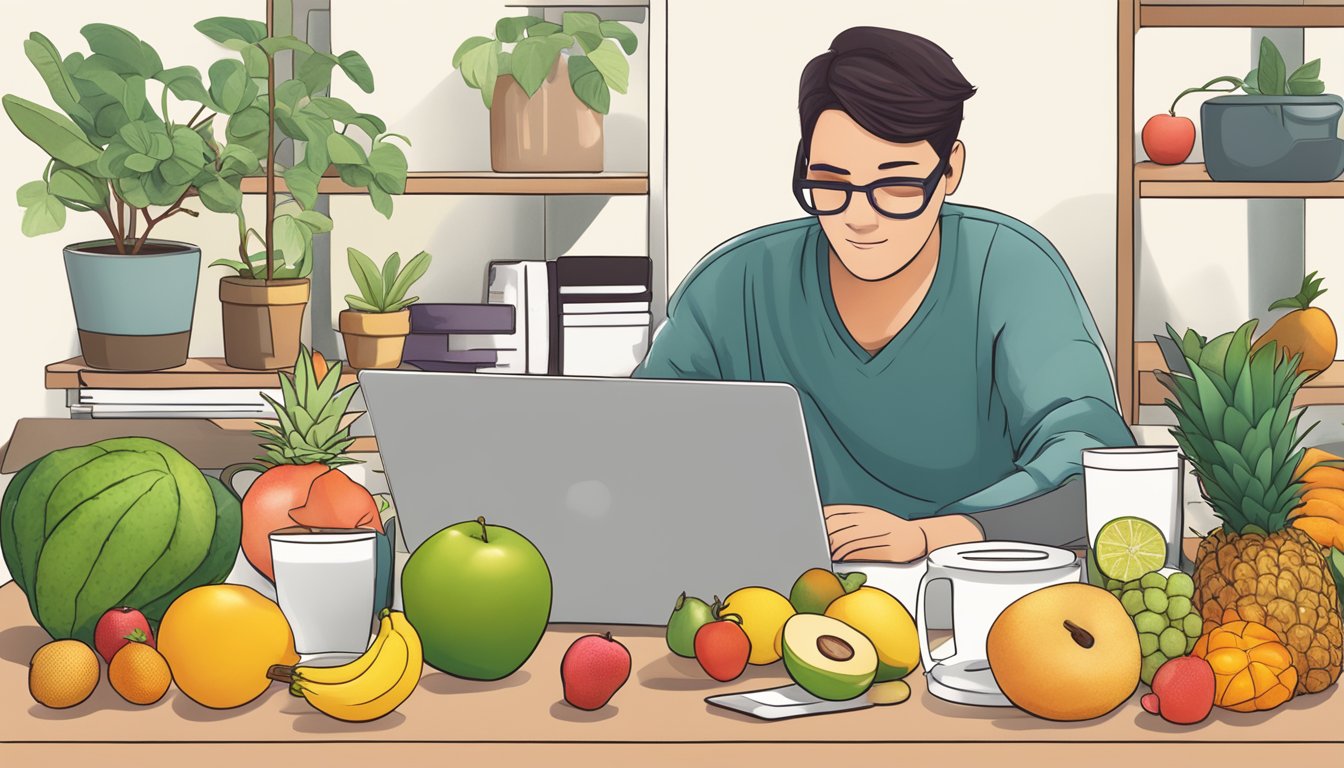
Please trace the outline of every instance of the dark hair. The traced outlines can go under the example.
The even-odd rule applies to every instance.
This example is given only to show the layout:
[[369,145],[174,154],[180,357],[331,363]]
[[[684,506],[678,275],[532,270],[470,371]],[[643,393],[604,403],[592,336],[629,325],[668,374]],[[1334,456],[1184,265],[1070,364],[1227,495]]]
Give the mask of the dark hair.
[[913,142],[928,140],[941,159],[946,159],[955,143],[963,116],[963,103],[975,93],[947,53],[931,41],[906,32],[878,27],[853,27],[836,35],[828,51],[812,59],[803,71],[800,82],[799,107],[804,153],[808,152],[814,128],[821,113],[829,109],[841,109],[867,131],[889,142]]

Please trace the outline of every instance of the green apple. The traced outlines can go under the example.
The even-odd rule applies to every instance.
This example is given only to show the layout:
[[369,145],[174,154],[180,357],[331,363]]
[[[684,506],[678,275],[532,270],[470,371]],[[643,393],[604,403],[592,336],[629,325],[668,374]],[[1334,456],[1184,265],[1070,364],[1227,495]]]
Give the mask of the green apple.
[[875,648],[865,635],[839,620],[823,615],[800,613],[790,618],[784,625],[782,637],[782,656],[789,675],[799,686],[818,698],[837,701],[852,699],[864,693],[873,684],[878,668],[878,656]]
[[688,658],[695,658],[694,638],[700,627],[715,620],[713,608],[698,597],[688,597],[684,591],[678,598],[667,624],[666,641],[670,650],[677,655]]
[[449,526],[430,537],[414,551],[401,574],[404,615],[420,635],[426,663],[446,673],[463,678],[489,681],[505,678],[521,667],[534,652],[546,628],[552,604],[552,583],[549,569],[539,550],[526,538],[508,527],[487,525],[483,517]]

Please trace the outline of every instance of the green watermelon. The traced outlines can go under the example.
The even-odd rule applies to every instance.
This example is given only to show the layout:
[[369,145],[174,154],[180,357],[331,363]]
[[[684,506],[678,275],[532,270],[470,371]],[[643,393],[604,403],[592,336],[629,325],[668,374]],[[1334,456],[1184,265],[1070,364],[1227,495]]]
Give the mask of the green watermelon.
[[125,604],[140,610],[155,627],[174,598],[193,587],[220,582],[229,574],[239,549],[241,529],[240,501],[222,483],[206,476],[169,445],[146,438],[117,438],[54,452],[21,470],[9,485],[0,504],[0,541],[6,566],[27,597],[33,616],[54,639],[76,638],[92,645],[95,625],[106,609]]

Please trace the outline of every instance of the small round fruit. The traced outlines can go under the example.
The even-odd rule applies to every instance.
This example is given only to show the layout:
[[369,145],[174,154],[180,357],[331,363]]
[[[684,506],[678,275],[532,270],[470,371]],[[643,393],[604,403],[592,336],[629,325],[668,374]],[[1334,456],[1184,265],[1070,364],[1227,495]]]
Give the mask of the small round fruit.
[[1189,655],[1193,650],[1199,639],[1195,637],[1187,637],[1186,641],[1185,654]]
[[1107,589],[1114,591],[1117,590],[1121,590],[1123,587],[1123,582],[1117,579],[1108,578],[1106,583]]
[[1140,678],[1144,684],[1151,685],[1154,676],[1159,668],[1169,660],[1159,651],[1143,656],[1140,674]]
[[1163,589],[1150,587],[1143,590],[1143,601],[1146,608],[1155,613],[1164,614],[1168,606],[1168,599]]
[[1121,599],[1123,592],[1119,589],[1112,589],[1108,591],[1110,591],[1117,599]]
[[1129,516],[1113,519],[1101,527],[1093,544],[1095,558],[1100,570],[1106,577],[1131,581],[1159,569],[1164,565],[1167,545],[1156,525],[1142,518]]
[[1144,657],[1158,650],[1159,646],[1159,635],[1146,632],[1139,634],[1140,652]]
[[1129,616],[1134,616],[1145,609],[1144,601],[1142,592],[1138,590],[1130,590],[1121,594],[1121,602]]
[[29,678],[30,693],[37,702],[51,708],[65,708],[75,706],[89,697],[98,684],[100,673],[99,664],[95,653],[85,643],[72,639],[64,639],[48,643],[37,650],[30,663]]
[[1183,572],[1175,572],[1168,578],[1166,591],[1169,596],[1174,597],[1179,596],[1188,598],[1192,598],[1194,594],[1194,586],[1192,578],[1187,574]]
[[1144,633],[1159,634],[1168,627],[1169,623],[1165,615],[1146,610],[1141,612],[1133,617],[1134,625],[1139,633]]
[[1144,589],[1155,588],[1165,590],[1167,583],[1167,577],[1157,571],[1153,571],[1143,575],[1140,580],[1140,586]]
[[750,665],[764,665],[779,661],[781,657],[779,641],[784,625],[796,612],[787,598],[773,590],[761,587],[746,587],[733,592],[724,599],[719,610],[719,616],[735,615],[740,618],[740,624],[751,642]]
[[1187,639],[1181,630],[1174,627],[1167,627],[1159,636],[1159,651],[1169,659],[1184,655]]
[[1140,590],[1141,588],[1139,579],[1135,579],[1124,583],[1123,588],[1126,591]]
[[910,698],[911,690],[908,684],[903,680],[895,680],[875,684],[868,690],[868,700],[872,703],[880,706],[900,704]]
[[115,691],[130,703],[142,705],[152,704],[160,700],[167,691],[172,681],[171,672],[165,659],[156,649],[142,642],[130,642],[116,652],[108,669],[108,679]]
[[1177,622],[1181,620],[1190,613],[1192,606],[1189,598],[1182,596],[1169,597],[1166,611],[1167,615],[1173,622]]
[[1141,140],[1145,152],[1154,163],[1169,165],[1182,163],[1189,157],[1195,142],[1196,132],[1194,122],[1186,117],[1179,117],[1169,113],[1162,113],[1153,116],[1145,124],[1141,132]]
[[1197,639],[1203,634],[1203,621],[1200,615],[1196,613],[1189,613],[1182,620],[1182,628],[1184,633],[1188,638]]

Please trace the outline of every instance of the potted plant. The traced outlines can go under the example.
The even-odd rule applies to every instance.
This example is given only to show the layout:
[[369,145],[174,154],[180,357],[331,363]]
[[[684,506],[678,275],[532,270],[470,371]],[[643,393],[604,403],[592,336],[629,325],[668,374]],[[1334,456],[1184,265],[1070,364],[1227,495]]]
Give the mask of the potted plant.
[[[496,172],[595,172],[603,170],[603,117],[610,109],[611,91],[627,92],[630,66],[626,57],[637,49],[637,36],[621,22],[602,19],[592,12],[565,12],[559,25],[536,16],[509,17],[498,20],[494,37],[474,36],[463,42],[452,57],[452,66],[460,70],[467,85],[479,90],[490,113],[491,165]],[[505,43],[514,47],[504,52]]]
[[348,263],[361,295],[346,295],[348,309],[339,314],[339,328],[343,337],[348,362],[355,369],[387,369],[400,367],[406,337],[410,332],[409,306],[418,301],[418,297],[405,298],[410,287],[424,275],[430,265],[431,255],[423,250],[402,268],[399,253],[391,253],[380,269],[368,256],[353,248],[348,248]]
[[[218,67],[224,93],[232,97],[227,107],[226,148],[255,156],[266,181],[263,232],[248,225],[240,201],[233,211],[238,220],[238,259],[217,259],[211,266],[226,266],[236,273],[221,279],[219,296],[223,307],[225,358],[230,367],[261,370],[291,367],[298,356],[304,311],[309,298],[313,235],[331,231],[332,220],[315,209],[320,179],[333,168],[346,185],[367,193],[375,210],[390,218],[393,208],[392,196],[405,191],[407,164],[403,151],[389,140],[394,137],[410,145],[405,136],[389,133],[383,119],[358,111],[343,99],[322,95],[329,89],[333,69],[338,69],[366,94],[374,91],[373,75],[363,57],[353,50],[337,55],[321,52],[290,35],[274,36],[262,22],[219,16],[196,24],[196,29],[223,46],[237,51],[242,60],[221,61],[211,68],[212,83]],[[276,57],[287,52],[293,59],[295,78],[276,82]],[[283,141],[293,146],[296,161],[286,167],[277,161],[276,150]],[[365,136],[358,141],[352,128]],[[281,178],[286,190],[277,188]]]
[[106,225],[110,238],[66,246],[64,256],[82,354],[90,367],[121,370],[155,370],[183,365],[188,355],[200,261],[200,249],[192,244],[150,238],[158,224],[179,214],[200,215],[184,205],[193,197],[210,210],[225,212],[241,206],[239,179],[252,168],[243,152],[220,153],[212,135],[219,84],[212,78],[208,92],[197,69],[187,66],[166,68],[153,48],[128,31],[108,24],[88,24],[81,29],[91,54],[73,53],[63,59],[49,39],[34,31],[24,43],[25,53],[43,79],[60,113],[14,95],[3,96],[3,107],[14,125],[50,157],[40,178],[18,189],[18,203],[25,209],[21,231],[31,237],[61,230],[68,210],[95,213]]
[[[1344,139],[1339,138],[1339,121],[1344,112],[1344,99],[1324,92],[1324,83],[1319,79],[1320,59],[1314,59],[1289,73],[1279,50],[1268,37],[1261,38],[1257,64],[1244,78],[1223,75],[1200,87],[1187,89],[1177,99],[1194,92],[1226,92],[1230,94],[1213,98],[1201,105],[1202,142],[1208,174],[1217,181],[1315,182],[1332,180],[1344,173]],[[1230,88],[1212,88],[1222,82]],[[1229,93],[1241,89],[1242,94]]]

